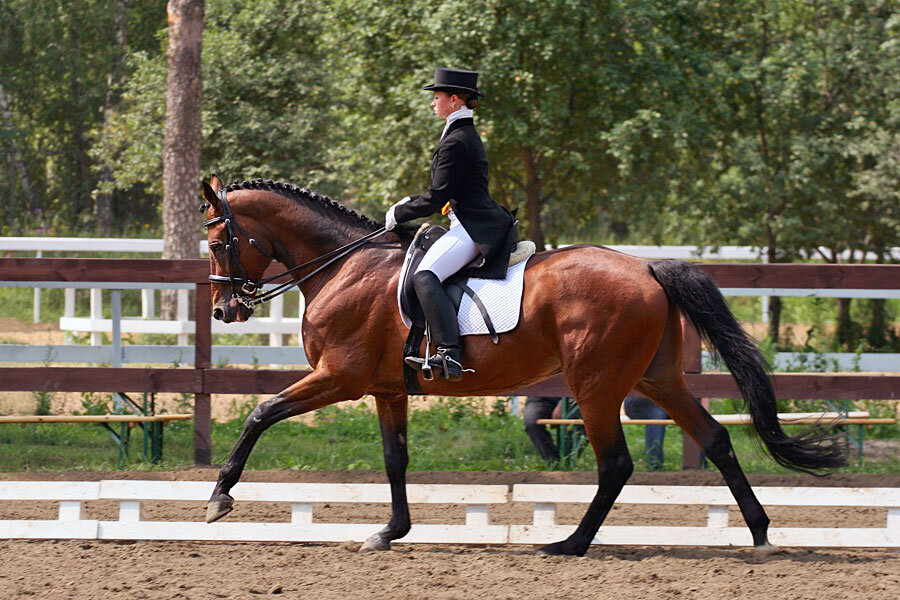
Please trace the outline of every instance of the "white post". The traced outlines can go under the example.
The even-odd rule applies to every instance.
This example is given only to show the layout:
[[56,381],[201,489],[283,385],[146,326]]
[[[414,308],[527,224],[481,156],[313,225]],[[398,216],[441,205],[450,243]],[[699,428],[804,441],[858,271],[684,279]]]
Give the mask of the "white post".
[[707,527],[720,528],[724,528],[728,526],[729,512],[729,507],[725,505],[711,505],[708,510]]
[[292,506],[291,517],[291,523],[295,525],[308,525],[313,523],[313,505],[304,503],[296,503],[291,505]]
[[[75,289],[71,288],[66,288],[64,291],[64,317],[75,317]],[[65,334],[65,344],[72,344],[72,333],[67,331]]]
[[[305,299],[303,293],[299,292],[298,294],[299,298],[298,310],[298,314],[301,324],[302,324],[303,317],[305,312]],[[302,332],[302,326],[298,331],[298,346],[303,347]]]
[[111,310],[112,324],[111,341],[113,354],[112,367],[122,367],[122,361],[121,324],[121,290],[111,290]]
[[132,522],[142,521],[142,509],[140,501],[121,501],[119,509],[119,521]]
[[[34,300],[33,305],[33,323],[40,323],[40,311],[41,289],[40,287],[35,287],[33,291],[33,296]],[[37,249],[36,254],[36,258],[42,257],[42,251]]]
[[[176,318],[183,328],[185,327],[189,321],[188,316],[188,289],[179,289],[177,292],[177,297]],[[179,333],[177,339],[177,345],[188,345],[188,333]]]
[[533,511],[533,525],[537,528],[556,525],[556,503],[535,503]]
[[153,319],[155,315],[155,290],[151,289],[141,289],[142,307],[142,319]]
[[[279,295],[271,300],[270,305],[270,313],[269,317],[270,321],[278,327],[279,331],[269,334],[269,343],[270,347],[283,347],[283,335],[280,331],[280,326],[283,320],[284,308],[284,295]],[[281,365],[278,363],[274,363],[269,366],[276,368]]]
[[102,289],[90,289],[90,298],[91,338],[91,346],[98,346],[103,344],[103,333],[95,330],[98,328],[99,322],[103,318],[102,311]]
[[82,501],[61,501],[59,507],[59,521],[72,521],[81,520],[84,516],[84,507]]
[[470,527],[485,527],[489,526],[488,509],[487,505],[466,505],[466,525]]

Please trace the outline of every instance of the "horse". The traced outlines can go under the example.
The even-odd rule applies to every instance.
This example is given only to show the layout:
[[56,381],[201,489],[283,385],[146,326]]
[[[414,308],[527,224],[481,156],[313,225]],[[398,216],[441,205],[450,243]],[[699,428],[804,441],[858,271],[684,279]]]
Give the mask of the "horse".
[[[792,437],[780,428],[766,359],[730,311],[713,280],[697,266],[677,260],[647,261],[597,245],[581,244],[534,254],[526,265],[520,323],[495,345],[486,334],[464,337],[464,358],[473,371],[454,383],[440,377],[420,382],[424,394],[450,396],[491,396],[519,389],[561,373],[581,410],[585,431],[598,465],[598,489],[579,525],[568,538],[539,548],[539,554],[583,556],[633,470],[619,416],[621,403],[632,388],[656,402],[693,438],[726,481],[751,533],[755,552],[764,555],[779,551],[767,538],[769,520],[738,463],[727,432],[690,393],[682,373],[682,315],[724,360],[749,408],[759,439],[777,463],[794,470],[817,473],[844,465],[844,450],[823,432],[814,430]],[[388,232],[379,224],[314,191],[271,180],[237,181],[226,187],[216,175],[202,184],[207,220],[212,292],[212,317],[227,323],[248,320],[261,297],[264,272],[273,260],[289,267],[287,286],[298,285],[307,303],[302,322],[303,345],[313,371],[253,410],[221,470],[207,507],[206,522],[213,522],[232,511],[234,499],[228,493],[238,481],[255,441],[273,423],[342,401],[373,395],[381,432],[386,473],[392,496],[390,521],[365,541],[360,551],[387,550],[411,528],[406,492],[408,395],[402,379],[402,353],[406,332],[397,307],[397,285],[405,251],[415,230],[402,225]]]

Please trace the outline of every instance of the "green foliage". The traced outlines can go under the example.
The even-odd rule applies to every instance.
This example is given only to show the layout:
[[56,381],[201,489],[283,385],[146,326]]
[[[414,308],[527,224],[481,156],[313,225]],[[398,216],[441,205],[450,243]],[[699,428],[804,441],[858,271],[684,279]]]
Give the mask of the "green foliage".
[[[329,114],[328,72],[324,63],[321,16],[316,2],[290,2],[266,0],[250,4],[231,0],[207,0],[203,45],[203,171],[225,177],[243,179],[262,177],[296,182],[330,191],[325,179],[324,153],[332,124]],[[162,197],[162,150],[166,85],[165,31],[161,32],[159,49],[130,56],[129,68],[135,74],[126,81],[116,114],[100,133],[94,156],[111,158],[114,179],[106,184],[108,191],[140,188]]]
[[34,392],[33,395],[35,402],[34,415],[50,415],[51,403],[53,398],[53,394],[49,392]]
[[[428,161],[442,124],[429,111],[429,94],[421,90],[437,64],[477,69],[486,94],[476,117],[492,164],[491,194],[509,207],[519,207],[524,231],[545,232],[548,242],[603,241],[748,244],[770,249],[777,261],[813,257],[836,262],[844,249],[867,249],[887,260],[886,249],[900,244],[900,101],[899,2],[748,0],[539,2],[535,0],[340,0],[262,1],[207,0],[203,45],[203,169],[230,178],[273,177],[321,189],[374,216],[403,195],[424,190],[428,182]],[[81,233],[93,230],[96,198],[111,193],[118,232],[158,233],[167,40],[164,3],[113,0],[7,1],[0,4],[0,82],[10,110],[0,123],[0,146],[21,153],[36,196],[30,199],[15,169],[0,169],[0,189],[11,191],[3,232]],[[123,48],[116,45],[117,29],[125,32]]]
[[[428,163],[442,125],[429,111],[429,94],[421,90],[437,65],[478,69],[486,96],[476,112],[491,164],[491,193],[500,203],[518,208],[523,230],[552,244],[574,242],[741,244],[767,249],[772,260],[859,261],[841,252],[868,250],[882,262],[897,262],[887,251],[900,242],[900,2],[749,0],[604,0],[545,2],[534,0],[259,0],[206,0],[203,45],[203,170],[231,178],[273,177],[320,189],[375,217],[399,197],[424,190],[429,180]],[[0,90],[7,107],[0,118],[0,146],[9,166],[0,170],[0,234],[84,235],[97,230],[97,199],[110,196],[118,235],[160,235],[161,153],[166,100],[166,3],[117,0],[5,0],[0,5]],[[896,304],[857,300],[844,309],[840,333],[817,330],[822,348],[900,349]],[[804,301],[787,299],[782,321],[807,324],[792,313]],[[784,347],[805,344],[805,329],[778,340]],[[61,291],[46,291],[49,302],[61,304]]]
[[82,405],[83,411],[76,414],[91,415],[96,415],[109,414],[113,412],[112,408],[111,395],[94,392],[82,392]]

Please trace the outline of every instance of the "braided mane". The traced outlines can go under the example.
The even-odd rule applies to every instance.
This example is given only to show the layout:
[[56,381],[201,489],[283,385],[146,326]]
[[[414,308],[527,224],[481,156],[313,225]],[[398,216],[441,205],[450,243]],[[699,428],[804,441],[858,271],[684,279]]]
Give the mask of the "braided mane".
[[331,214],[339,218],[345,223],[356,226],[361,226],[371,231],[378,229],[381,224],[365,216],[358,213],[323,194],[291,184],[272,180],[255,179],[248,181],[234,181],[226,187],[226,192],[241,190],[260,190],[271,191],[296,201],[311,202],[316,206],[324,207]]

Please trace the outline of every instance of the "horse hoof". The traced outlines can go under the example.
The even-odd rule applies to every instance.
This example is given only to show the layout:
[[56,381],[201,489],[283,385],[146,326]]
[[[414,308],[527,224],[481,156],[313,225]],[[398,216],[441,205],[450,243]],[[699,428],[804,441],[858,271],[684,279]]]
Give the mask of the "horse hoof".
[[385,541],[377,532],[365,540],[358,552],[361,553],[390,550],[391,546],[389,541]]
[[782,551],[780,547],[774,545],[767,542],[765,544],[754,547],[754,553],[758,556],[763,557],[772,555],[778,553]]
[[537,550],[537,556],[555,556],[566,555],[583,556],[585,552],[579,552],[566,546],[565,542],[558,542],[549,544],[542,547]]
[[213,523],[226,515],[232,511],[234,501],[232,497],[226,494],[222,494],[211,499],[207,506],[206,523]]

